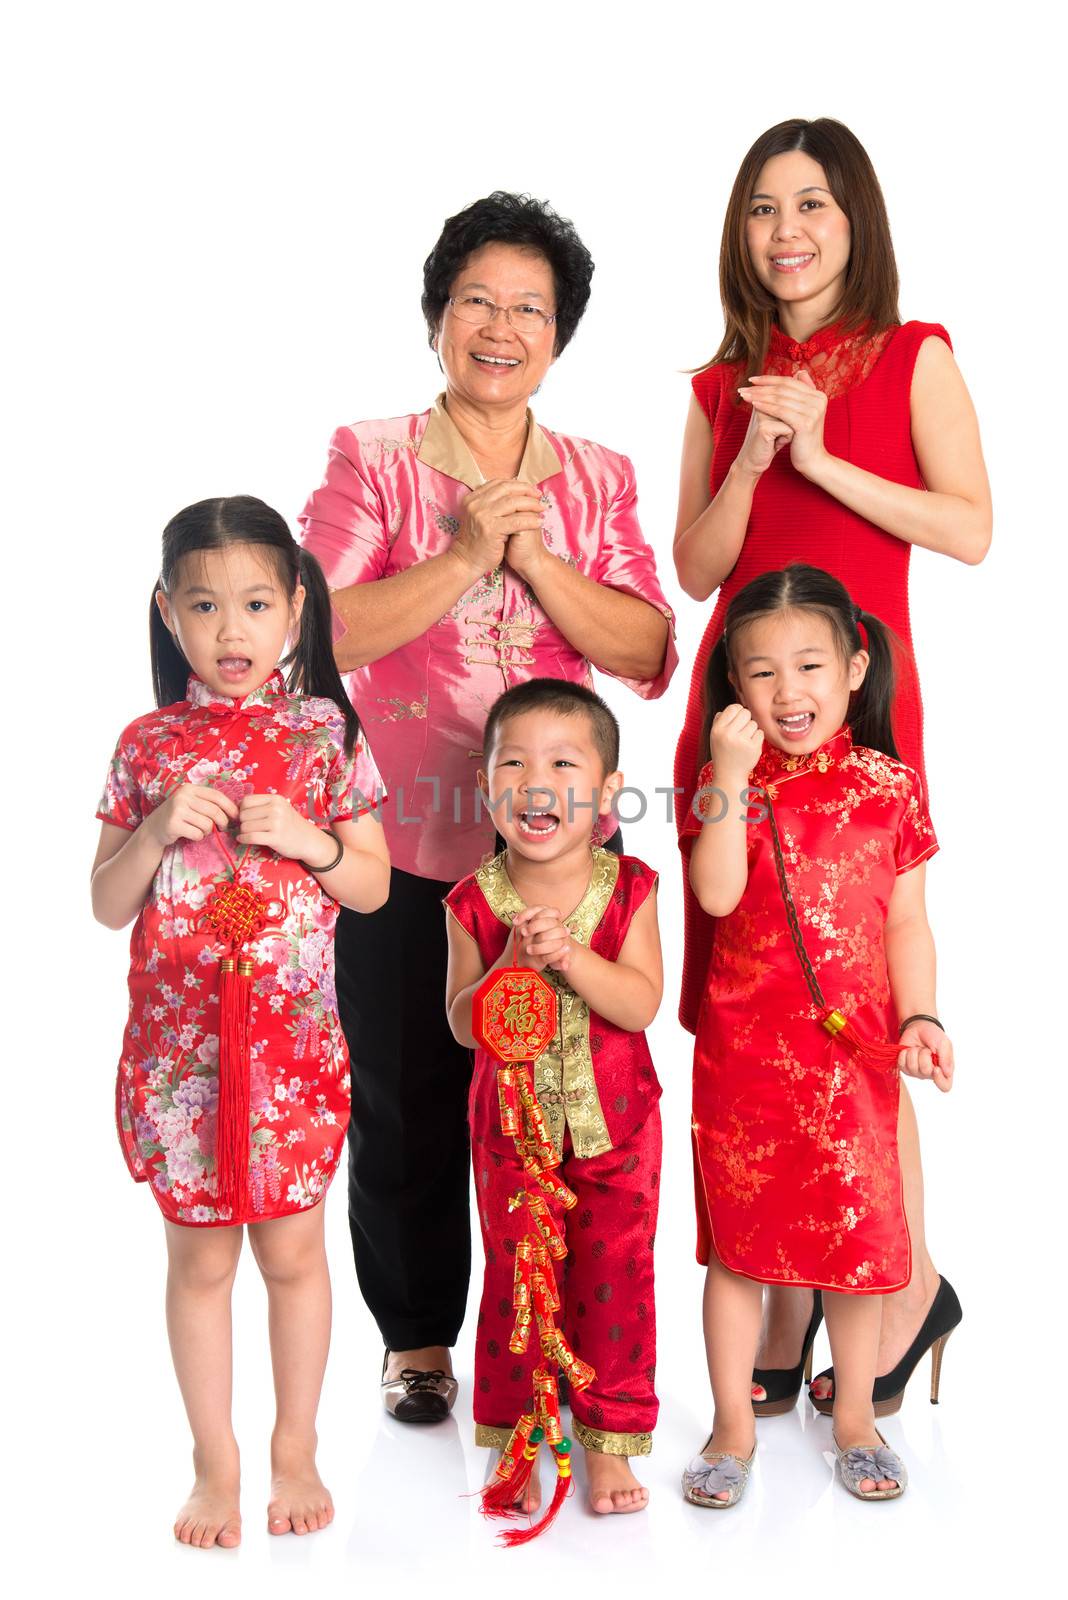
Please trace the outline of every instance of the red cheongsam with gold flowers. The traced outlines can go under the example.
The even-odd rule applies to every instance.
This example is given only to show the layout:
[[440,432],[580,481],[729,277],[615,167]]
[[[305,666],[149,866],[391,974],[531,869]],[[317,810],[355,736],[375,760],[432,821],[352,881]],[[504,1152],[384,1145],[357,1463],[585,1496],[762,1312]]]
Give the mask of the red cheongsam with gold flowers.
[[[128,1016],[118,1074],[116,1110],[120,1141],[133,1178],[147,1182],[164,1216],[175,1223],[209,1226],[263,1221],[308,1209],[322,1198],[339,1161],[349,1116],[348,1055],[338,1016],[334,977],[334,930],[339,907],[307,868],[266,848],[238,846],[232,830],[215,830],[201,841],[180,840],[166,849],[131,935]],[[278,793],[320,829],[374,808],[383,797],[377,770],[362,739],[346,754],[344,719],[332,700],[289,694],[279,672],[240,701],[219,695],[191,676],[187,700],[141,716],[123,732],[111,763],[98,817],[131,832],[183,782],[209,786],[238,802],[248,794]],[[249,947],[252,960],[249,1168],[244,1204],[235,1213],[216,1205],[215,1136],[218,1095],[220,957],[230,953],[201,915],[215,887],[231,881],[236,871],[267,903],[268,925]]]
[[[558,993],[559,1037],[533,1064],[534,1088],[551,1138],[562,1159],[558,1174],[578,1198],[573,1210],[549,1203],[568,1248],[562,1310],[557,1320],[575,1354],[597,1369],[594,1383],[571,1396],[573,1434],[588,1449],[629,1456],[648,1453],[656,1417],[653,1264],[661,1150],[659,1086],[644,1033],[630,1033],[600,1017],[550,968],[543,974]],[[536,1348],[519,1357],[508,1350],[514,1317],[512,1297],[518,1220],[511,1217],[508,1201],[524,1178],[513,1138],[501,1135],[496,1061],[480,1048],[476,1053],[469,1107],[473,1162],[486,1265],[476,1338],[474,1411],[477,1444],[501,1449],[529,1403]],[[633,917],[656,884],[656,873],[637,859],[594,848],[588,892],[566,921],[572,937],[608,960],[617,960]],[[449,911],[476,942],[485,969],[501,955],[515,915],[525,908],[507,873],[505,852],[460,882],[445,899]]]
[[[693,1078],[693,1134],[700,1262],[708,1262],[710,1246],[726,1268],[761,1281],[857,1292],[890,1292],[909,1282],[910,1255],[897,1152],[899,1072],[863,1064],[823,1030],[789,932],[766,811],[757,799],[747,831],[748,880],[735,911],[716,920],[713,950],[698,1020]],[[869,1039],[892,1040],[898,1036],[883,939],[895,880],[938,849],[917,774],[881,752],[854,746],[846,727],[817,751],[799,758],[767,745],[750,781],[771,796],[803,940],[828,1005],[840,1008]],[[697,805],[713,818],[722,808],[710,763],[702,773]],[[716,826],[691,814],[682,843],[685,851],[703,826]]]

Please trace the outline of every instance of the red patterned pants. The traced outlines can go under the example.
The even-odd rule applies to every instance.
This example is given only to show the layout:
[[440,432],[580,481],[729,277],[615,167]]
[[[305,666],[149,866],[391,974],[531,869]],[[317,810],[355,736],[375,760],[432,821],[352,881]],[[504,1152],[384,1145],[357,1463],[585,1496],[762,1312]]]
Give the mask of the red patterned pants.
[[[574,1436],[586,1448],[627,1456],[648,1454],[659,1405],[655,1393],[655,1317],[653,1251],[657,1214],[661,1143],[660,1110],[655,1107],[639,1130],[621,1146],[587,1160],[574,1157],[566,1138],[559,1174],[578,1199],[568,1212],[553,1200],[548,1204],[569,1248],[567,1258],[554,1266],[563,1305],[556,1318],[574,1353],[597,1370],[591,1386],[570,1396]],[[517,1233],[527,1215],[526,1206],[510,1213],[508,1199],[525,1184],[514,1142],[501,1134],[496,1094],[478,1094],[471,1106],[472,1155],[486,1265],[476,1338],[474,1411],[477,1444],[503,1448],[517,1419],[531,1408],[533,1371],[540,1358],[536,1335],[522,1357],[508,1350],[515,1317],[512,1300]]]

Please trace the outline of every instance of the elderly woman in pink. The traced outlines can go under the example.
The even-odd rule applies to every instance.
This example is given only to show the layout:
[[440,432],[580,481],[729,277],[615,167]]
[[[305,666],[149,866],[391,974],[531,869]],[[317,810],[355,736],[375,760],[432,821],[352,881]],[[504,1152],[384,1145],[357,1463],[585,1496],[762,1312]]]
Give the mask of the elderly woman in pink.
[[326,570],[341,631],[335,651],[390,797],[382,811],[393,867],[389,902],[372,916],[340,915],[336,943],[339,1004],[353,1062],[348,1207],[358,1279],[386,1346],[382,1383],[385,1408],[401,1421],[434,1422],[446,1416],[457,1396],[449,1352],[464,1317],[470,1262],[466,1104],[470,1057],[451,1037],[444,1005],[447,947],[441,899],[494,846],[494,822],[482,809],[476,783],[485,717],[497,696],[517,682],[544,675],[589,684],[592,664],[647,697],[662,695],[676,663],[671,617],[638,523],[634,474],[629,460],[594,443],[549,432],[535,423],[527,402],[572,337],[588,301],[593,262],[570,223],[530,197],[496,192],[448,220],[424,268],[423,313],[447,386],[428,412],[340,427],[331,442],[325,478],[303,512],[304,541]]

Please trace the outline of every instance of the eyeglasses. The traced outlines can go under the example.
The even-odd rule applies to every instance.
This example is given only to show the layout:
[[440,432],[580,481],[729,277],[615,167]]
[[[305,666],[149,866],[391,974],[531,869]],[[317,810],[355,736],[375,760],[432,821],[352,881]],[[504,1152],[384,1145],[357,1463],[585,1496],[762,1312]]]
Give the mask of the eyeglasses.
[[472,295],[459,298],[449,297],[448,303],[458,320],[475,325],[487,325],[493,322],[498,313],[502,313],[510,326],[520,333],[537,334],[543,332],[556,321],[556,313],[550,314],[530,304],[522,303],[508,307],[499,306],[484,297]]

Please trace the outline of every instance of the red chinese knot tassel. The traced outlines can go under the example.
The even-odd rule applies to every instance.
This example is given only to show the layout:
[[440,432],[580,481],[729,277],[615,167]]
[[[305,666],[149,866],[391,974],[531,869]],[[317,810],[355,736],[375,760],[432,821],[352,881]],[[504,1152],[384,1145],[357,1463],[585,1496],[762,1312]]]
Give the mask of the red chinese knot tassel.
[[267,905],[254,890],[234,880],[217,887],[202,915],[220,939],[230,944],[231,953],[220,962],[218,1098],[216,1120],[216,1207],[233,1215],[243,1209],[248,1181],[250,1117],[251,1009],[253,960],[241,953],[244,946],[267,926]]
[[510,1519],[524,1514],[518,1503],[522,1501],[531,1477],[540,1444],[544,1435],[532,1412],[521,1417],[515,1427],[489,1482],[482,1491],[480,1511],[486,1516]]
[[571,1441],[565,1437],[552,1446],[557,1468],[557,1478],[552,1500],[546,1512],[539,1522],[524,1529],[509,1529],[501,1534],[501,1543],[508,1547],[525,1544],[542,1534],[552,1524],[559,1512],[571,1486]]

